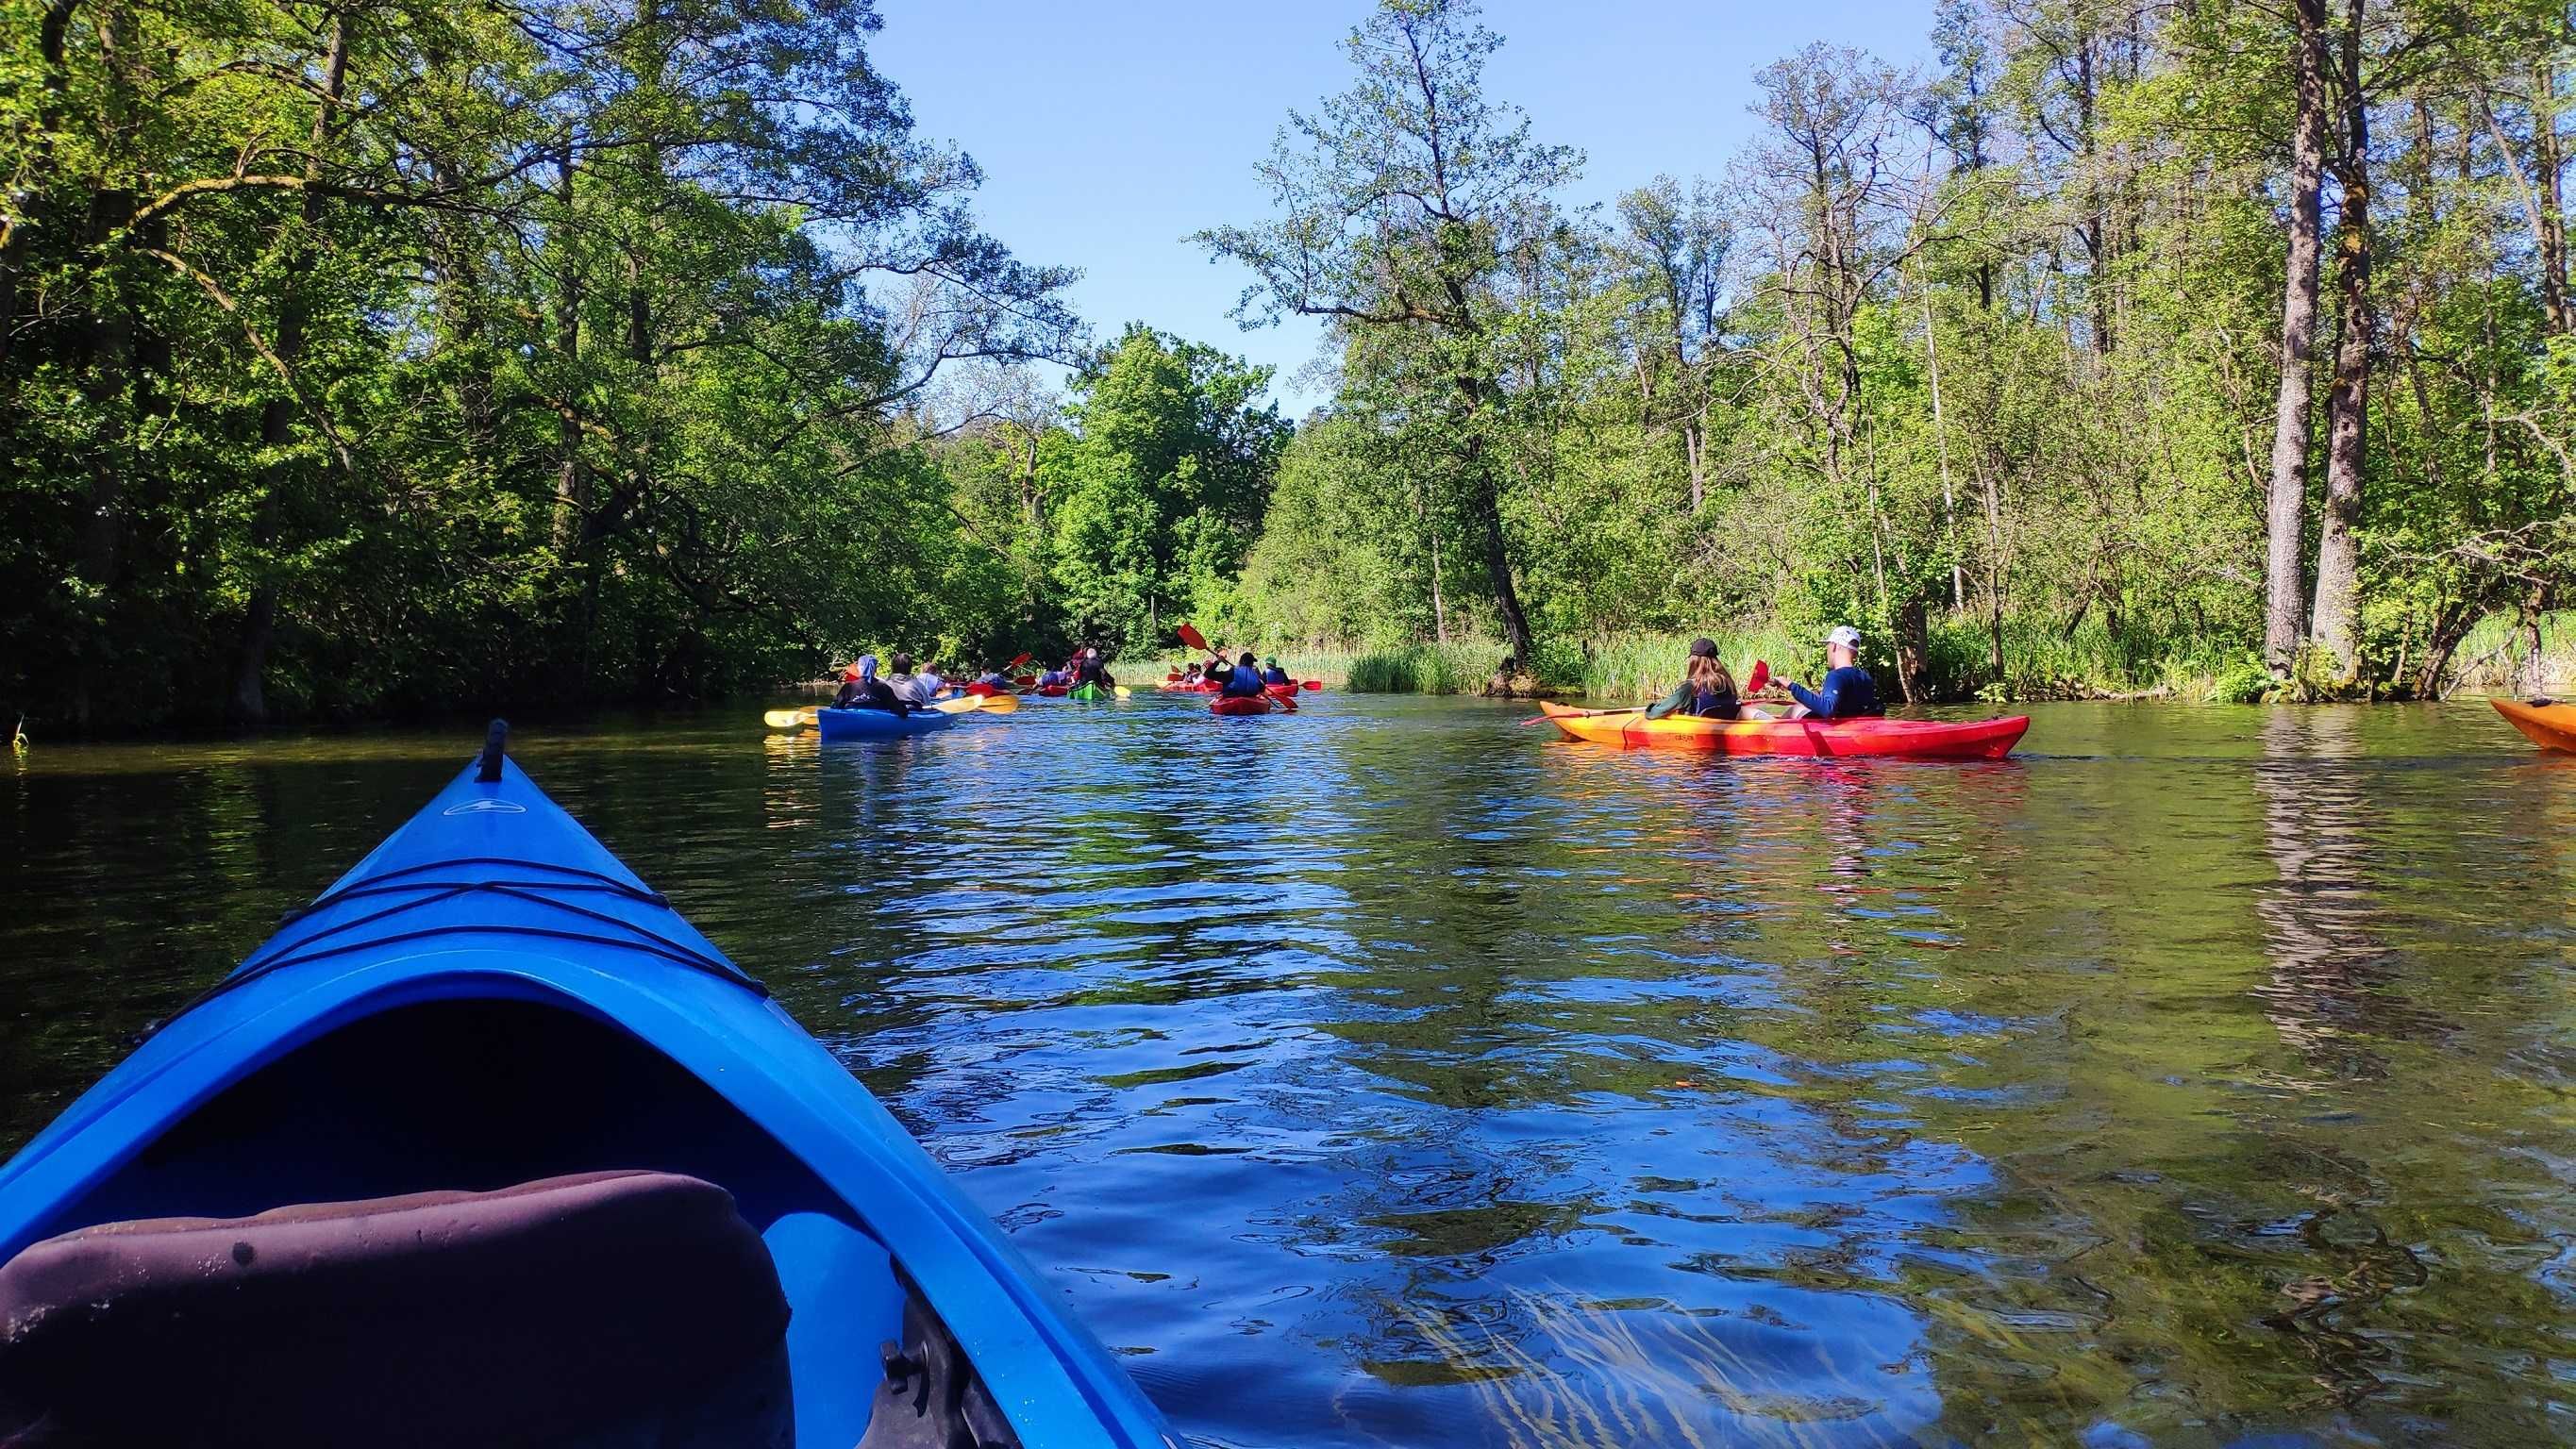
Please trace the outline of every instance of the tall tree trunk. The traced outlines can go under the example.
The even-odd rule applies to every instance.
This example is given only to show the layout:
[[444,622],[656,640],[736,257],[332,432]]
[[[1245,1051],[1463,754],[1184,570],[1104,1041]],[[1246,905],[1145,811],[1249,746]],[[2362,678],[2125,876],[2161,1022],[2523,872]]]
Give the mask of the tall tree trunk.
[[1929,702],[1928,601],[1918,592],[1911,592],[1894,613],[1897,674],[1900,694],[1907,705]]
[[1457,384],[1467,405],[1468,435],[1463,453],[1470,491],[1470,510],[1479,527],[1486,571],[1511,652],[1525,662],[1534,656],[1534,640],[1519,598],[1502,521],[1498,484],[1480,432],[1480,414],[1488,390],[1484,378],[1461,376]]
[[1469,446],[1473,494],[1471,503],[1481,529],[1485,568],[1510,648],[1515,657],[1525,661],[1534,658],[1534,639],[1518,596],[1503,527],[1498,487],[1492,475],[1490,461],[1483,456],[1481,439],[1470,439]]
[[558,400],[558,474],[554,498],[553,543],[559,560],[570,559],[579,548],[590,507],[586,477],[580,457],[580,428],[576,411],[579,382],[580,278],[569,235],[575,194],[575,149],[569,132],[557,150],[558,200],[564,234],[555,244],[556,273],[555,345],[563,394]]
[[1692,514],[1695,518],[1704,506],[1706,493],[1706,423],[1707,405],[1703,402],[1695,416],[1684,424],[1683,434],[1690,480],[1690,505]]
[[2557,66],[2546,59],[2534,67],[2532,104],[2538,200],[2535,230],[2544,299],[2554,331],[2562,335],[2576,330],[2576,319],[2570,316],[2568,257],[2565,236],[2565,214],[2562,195],[2563,147],[2558,129]]
[[2292,63],[2295,91],[2295,120],[2289,188],[2289,222],[2279,381],[2267,511],[2267,552],[2265,657],[2276,673],[2290,667],[2304,633],[2302,563],[2312,388],[2312,358],[2319,286],[2320,196],[2325,146],[2326,103],[2322,59],[2323,0],[2292,0],[2294,27]]
[[[464,356],[455,391],[467,463],[478,470],[496,467],[497,420],[493,371],[484,345],[485,319],[477,251],[479,240],[470,221],[460,218],[434,222],[439,309],[448,328],[451,345]],[[441,192],[456,192],[462,185],[457,165],[443,157],[432,160],[433,182]]]
[[1942,397],[1935,322],[1929,283],[1920,288],[1925,332],[1930,409],[1936,441],[1943,510],[1944,546],[1950,551],[1951,609],[1955,612],[1964,607],[1964,569],[1958,557],[1956,507]]
[[[287,452],[293,439],[295,399],[282,391],[266,400],[261,411],[261,441],[270,458],[263,494],[252,520],[250,542],[256,574],[238,644],[228,716],[237,727],[258,728],[268,721],[264,686],[265,668],[275,635],[280,583],[273,554],[287,504],[302,465]],[[309,187],[303,192],[295,243],[296,255],[282,271],[286,279],[272,349],[280,366],[292,370],[300,361],[311,310],[305,260],[323,213],[321,194]],[[336,11],[331,17],[322,88],[311,128],[306,178],[316,180],[345,85],[347,18]]]
[[1432,601],[1434,610],[1435,642],[1445,646],[1448,642],[1447,619],[1445,601],[1444,569],[1439,536],[1436,528],[1430,532],[1430,546],[1432,570]]
[[2368,397],[2376,321],[2370,290],[2372,259],[2367,109],[2359,63],[2366,0],[2349,0],[2342,37],[2341,151],[2335,167],[2342,199],[2336,238],[2340,338],[2328,403],[2329,422],[2324,494],[2310,632],[2338,681],[2349,682],[2357,672],[2358,557],[2357,529],[2362,497]]

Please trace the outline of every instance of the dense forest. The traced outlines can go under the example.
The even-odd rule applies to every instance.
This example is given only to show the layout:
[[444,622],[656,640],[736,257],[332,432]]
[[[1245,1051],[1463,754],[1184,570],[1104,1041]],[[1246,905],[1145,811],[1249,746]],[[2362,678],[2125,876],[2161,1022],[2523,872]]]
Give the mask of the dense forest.
[[1931,18],[1938,66],[1910,75],[1858,51],[1818,44],[1756,70],[1755,141],[1692,183],[1652,177],[1601,209],[1572,202],[1584,158],[1547,142],[1483,80],[1497,38],[1449,0],[1391,0],[1347,41],[1353,84],[1290,122],[1264,167],[1275,212],[1202,238],[1255,276],[1244,315],[1325,317],[1341,346],[1339,393],[1290,447],[1239,605],[1294,636],[1441,639],[1463,629],[1578,677],[1587,645],[1623,631],[1716,628],[1805,641],[1827,620],[1856,622],[1876,645],[1873,665],[1909,700],[2208,677],[2236,696],[2438,692],[2483,624],[2502,653],[2534,650],[2576,566],[2570,511],[2576,392],[2562,188],[2571,12],[2561,3],[1944,0]]
[[1755,142],[1688,183],[1658,176],[1590,206],[1583,162],[1484,85],[1497,38],[1456,0],[1388,0],[1348,37],[1349,87],[1290,117],[1261,173],[1274,205],[1197,238],[1247,279],[1242,319],[1326,318],[1330,404],[1283,420],[1265,368],[1140,323],[1099,339],[1065,303],[1071,271],[1013,257],[973,216],[974,162],[919,135],[902,92],[872,65],[869,0],[427,3],[423,0],[0,0],[0,509],[0,706],[60,730],[349,717],[456,705],[719,696],[801,677],[863,646],[967,655],[1092,641],[1146,651],[1183,617],[1281,649],[1507,648],[1566,678],[1619,640],[1677,631],[1800,637],[1829,619],[1860,624],[1884,678],[1910,699],[2219,678],[2230,693],[2417,694],[2539,646],[2576,568],[2576,314],[2568,294],[2562,118],[2576,46],[2564,4],[2374,0],[1941,0],[1922,74],[1825,45],[1758,64]]

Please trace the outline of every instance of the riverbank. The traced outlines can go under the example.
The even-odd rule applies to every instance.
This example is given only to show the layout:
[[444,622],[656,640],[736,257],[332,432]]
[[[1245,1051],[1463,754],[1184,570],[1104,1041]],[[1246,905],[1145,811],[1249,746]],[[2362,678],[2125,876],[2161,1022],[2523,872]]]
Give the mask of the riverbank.
[[[1995,678],[1993,638],[1983,622],[1963,619],[1940,622],[1931,630],[1929,702],[1941,704],[2164,700],[2245,705],[2279,698],[2278,685],[2255,652],[2224,641],[2175,640],[2114,633],[2095,622],[2071,630],[2008,621],[2003,633],[2003,677]],[[1442,695],[1478,693],[1508,650],[1499,640],[1468,638],[1383,646],[1335,645],[1268,649],[1291,674],[1355,692]],[[1543,683],[1563,694],[1627,700],[1660,695],[1675,683],[1695,632],[1630,631],[1541,644],[1534,671]],[[2576,611],[2544,618],[2536,670],[2527,669],[2509,618],[2483,620],[2461,645],[2446,694],[2467,695],[2576,691]],[[1757,658],[1792,676],[1821,668],[1821,647],[1799,631],[1763,626],[1707,631],[1741,676]],[[1199,655],[1172,651],[1117,660],[1112,669],[1130,684],[1157,680]]]

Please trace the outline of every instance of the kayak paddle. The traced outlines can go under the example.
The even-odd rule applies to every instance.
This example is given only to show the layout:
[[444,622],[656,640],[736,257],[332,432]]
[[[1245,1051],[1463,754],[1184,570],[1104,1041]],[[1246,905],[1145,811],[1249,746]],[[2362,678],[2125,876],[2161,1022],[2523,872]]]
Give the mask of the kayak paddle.
[[768,728],[790,730],[816,726],[817,718],[814,709],[801,710],[773,710],[765,712],[763,719]]
[[1546,722],[1555,718],[1590,717],[1642,713],[1646,706],[1630,706],[1626,707],[1569,711],[1555,715],[1543,713],[1518,722],[1524,727]]
[[1301,686],[1304,690],[1312,692],[1319,692],[1325,687],[1320,680],[1303,680]]
[[1184,643],[1198,650],[1212,654],[1216,652],[1195,627],[1187,623],[1183,623],[1177,626],[1177,634]]

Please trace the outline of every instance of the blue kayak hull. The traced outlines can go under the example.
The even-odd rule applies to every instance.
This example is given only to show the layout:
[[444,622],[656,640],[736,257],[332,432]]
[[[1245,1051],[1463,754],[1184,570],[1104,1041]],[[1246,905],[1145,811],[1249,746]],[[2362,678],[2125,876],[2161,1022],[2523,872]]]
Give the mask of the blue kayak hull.
[[901,717],[888,710],[864,709],[840,709],[825,707],[816,711],[820,738],[827,740],[905,738],[934,732],[952,725],[956,716],[932,710],[917,710]]
[[0,1262],[39,1239],[102,1222],[167,1215],[239,1216],[277,1206],[450,1188],[485,1189],[553,1174],[621,1167],[683,1172],[724,1186],[769,1246],[792,1306],[787,1339],[799,1444],[855,1444],[865,1431],[880,1373],[878,1345],[896,1337],[909,1291],[939,1316],[1029,1449],[1177,1444],[1137,1387],[841,1063],[512,764],[487,784],[470,769],[201,1001],[172,1019],[0,1170]]

